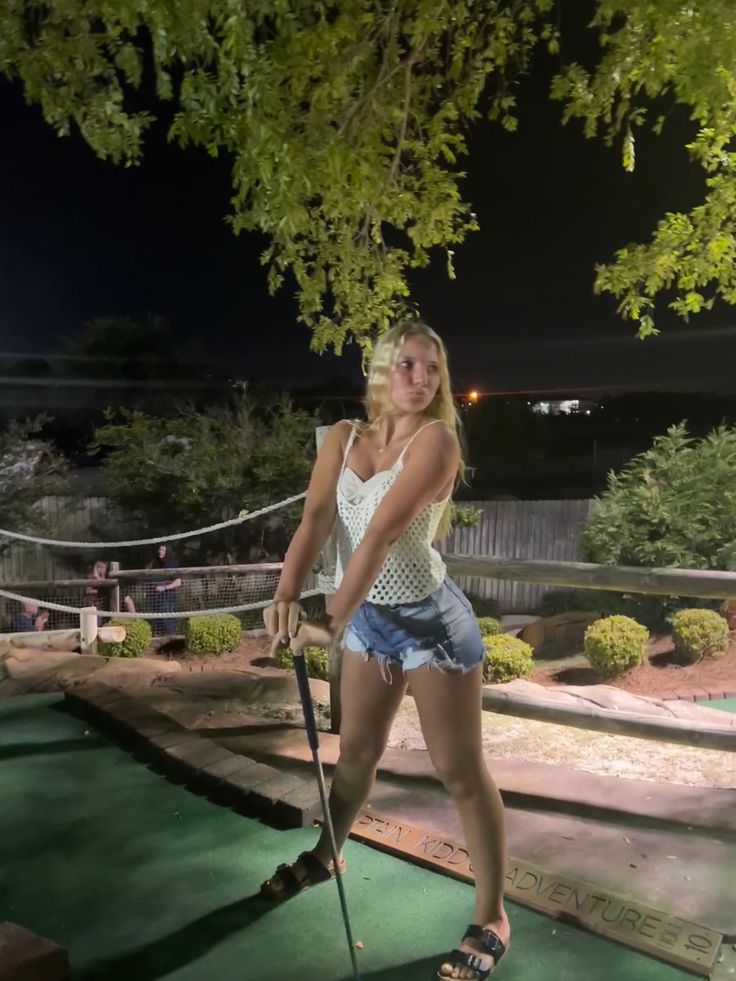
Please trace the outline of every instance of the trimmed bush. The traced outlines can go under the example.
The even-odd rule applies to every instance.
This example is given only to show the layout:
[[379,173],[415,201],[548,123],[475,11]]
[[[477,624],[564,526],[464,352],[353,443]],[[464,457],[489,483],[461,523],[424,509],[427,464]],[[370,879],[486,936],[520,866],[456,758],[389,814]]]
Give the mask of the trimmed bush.
[[100,641],[98,647],[100,654],[105,657],[118,657],[135,658],[142,654],[149,646],[152,640],[152,630],[150,624],[144,619],[111,619],[106,626],[123,626],[126,631],[126,639],[120,643],[107,643]]
[[185,641],[187,650],[196,654],[220,654],[231,651],[240,643],[242,632],[241,624],[237,617],[231,614],[212,614],[189,618],[186,623]]
[[532,673],[535,667],[532,648],[526,643],[518,638],[508,634],[501,633],[484,637],[485,657],[483,671],[484,681],[488,683],[504,683],[515,679],[527,677]]
[[[324,680],[329,680],[329,653],[325,648],[318,646],[309,646],[304,649],[304,654],[308,677]],[[294,669],[294,659],[290,648],[283,648],[276,651],[276,658],[280,667],[292,670]]]
[[488,616],[476,618],[480,629],[481,634],[484,638],[490,636],[494,636],[502,633],[502,629],[500,621],[494,617]]
[[597,620],[586,629],[584,640],[584,652],[591,666],[603,677],[614,677],[643,662],[644,654],[649,637],[648,629],[631,618],[621,615],[614,615]]
[[487,617],[500,618],[500,606],[496,599],[489,597],[476,597],[469,594],[467,597],[473,608],[475,615],[480,618]]
[[712,609],[692,608],[680,611],[672,618],[672,631],[675,644],[676,659],[679,663],[691,664],[703,658],[720,657],[725,651],[728,644],[728,625],[726,620]]

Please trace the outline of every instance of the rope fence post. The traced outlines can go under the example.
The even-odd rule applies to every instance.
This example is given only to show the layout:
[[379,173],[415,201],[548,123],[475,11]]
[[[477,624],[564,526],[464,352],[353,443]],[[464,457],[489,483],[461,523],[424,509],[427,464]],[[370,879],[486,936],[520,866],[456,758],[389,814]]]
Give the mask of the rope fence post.
[[[335,643],[329,651],[329,675],[331,732],[336,734],[340,732],[341,714],[340,696],[341,656],[339,643]],[[334,528],[324,545],[320,558],[320,566],[317,576],[317,587],[326,597],[334,591],[334,581],[337,557],[337,542]],[[315,428],[316,451],[319,453],[330,426],[320,426]]]
[[[110,609],[116,612],[120,612],[120,584],[118,580],[116,585],[111,588],[109,596]],[[120,571],[120,563],[117,561],[111,561],[109,564],[109,571],[108,576],[112,579],[117,578]]]
[[97,609],[93,607],[80,608],[80,648],[82,654],[98,655],[98,622]]

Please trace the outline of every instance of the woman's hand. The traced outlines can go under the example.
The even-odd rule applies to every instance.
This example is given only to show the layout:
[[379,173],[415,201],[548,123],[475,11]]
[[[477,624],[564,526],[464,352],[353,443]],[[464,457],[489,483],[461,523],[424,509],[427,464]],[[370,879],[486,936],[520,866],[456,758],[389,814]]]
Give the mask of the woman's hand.
[[338,632],[336,628],[328,624],[320,624],[308,622],[304,622],[299,628],[296,634],[290,641],[290,649],[295,657],[300,656],[305,648],[311,646],[323,647],[329,650],[337,639]]
[[296,601],[274,601],[263,609],[263,618],[265,627],[271,639],[271,656],[275,653],[278,648],[289,645],[290,639],[296,635],[304,612],[300,603]]

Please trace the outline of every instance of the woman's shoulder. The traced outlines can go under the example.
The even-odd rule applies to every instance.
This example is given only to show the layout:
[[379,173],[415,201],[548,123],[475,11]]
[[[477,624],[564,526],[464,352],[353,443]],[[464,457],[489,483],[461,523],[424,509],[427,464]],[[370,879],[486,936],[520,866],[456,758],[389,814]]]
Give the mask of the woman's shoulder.
[[423,444],[429,446],[445,447],[456,446],[459,444],[458,437],[455,428],[448,423],[441,419],[430,419],[419,428],[416,434],[416,441],[422,440]]
[[330,426],[326,435],[325,442],[337,447],[345,448],[353,433],[359,425],[358,420],[343,419]]

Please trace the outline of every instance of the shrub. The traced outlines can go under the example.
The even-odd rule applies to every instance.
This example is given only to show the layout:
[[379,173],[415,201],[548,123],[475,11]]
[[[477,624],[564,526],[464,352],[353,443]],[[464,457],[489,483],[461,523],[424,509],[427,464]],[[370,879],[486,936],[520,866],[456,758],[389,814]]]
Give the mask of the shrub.
[[229,614],[211,614],[188,618],[186,625],[185,641],[187,649],[193,653],[200,654],[220,654],[233,650],[241,641],[241,624],[236,616]]
[[477,527],[482,511],[467,505],[458,504],[454,502],[451,505],[451,520],[453,528],[462,527]]
[[141,619],[126,619],[111,619],[107,625],[112,626],[123,626],[126,631],[125,640],[119,643],[107,643],[100,641],[98,647],[101,655],[107,657],[122,657],[133,658],[137,657],[145,651],[152,642],[152,630],[148,621]]
[[626,671],[642,662],[649,635],[647,628],[628,617],[621,615],[614,615],[597,620],[586,629],[584,641],[584,652],[591,666],[603,677],[613,677]]
[[693,663],[702,658],[721,656],[725,652],[728,642],[728,625],[726,620],[713,610],[698,608],[681,610],[672,618],[672,629],[675,645],[676,659],[681,663]]
[[476,597],[468,594],[468,599],[475,613],[476,617],[493,617],[498,619],[500,616],[500,607],[498,602],[495,598],[487,597]]
[[509,634],[498,634],[484,637],[485,656],[483,672],[484,681],[490,683],[501,683],[520,678],[528,677],[534,670],[534,662],[532,648],[527,643]]
[[494,636],[502,633],[502,629],[500,621],[497,618],[489,616],[477,617],[478,624],[481,634],[484,638],[490,636]]
[[[309,646],[304,649],[304,654],[308,677],[324,680],[329,680],[329,653],[325,648],[318,646]],[[294,669],[294,658],[290,648],[283,648],[276,651],[276,659],[282,668]]]
[[[655,438],[650,449],[636,456],[620,471],[609,475],[607,488],[594,505],[581,538],[581,558],[585,561],[622,566],[736,570],[736,496],[732,491],[736,477],[736,427],[719,426],[703,438],[691,438],[683,422],[668,429],[666,434]],[[672,615],[676,610],[694,605],[687,597],[648,597],[645,609],[660,612],[660,621]],[[645,623],[645,618],[637,612],[636,619]]]
[[324,616],[326,612],[326,598],[322,593],[314,596],[304,598],[299,601],[304,612],[304,616],[307,621],[315,621],[319,622]]

